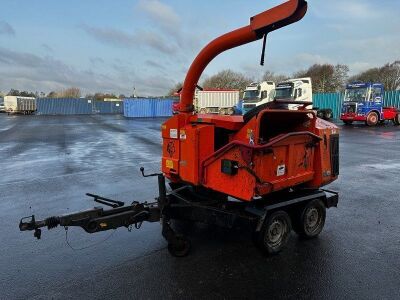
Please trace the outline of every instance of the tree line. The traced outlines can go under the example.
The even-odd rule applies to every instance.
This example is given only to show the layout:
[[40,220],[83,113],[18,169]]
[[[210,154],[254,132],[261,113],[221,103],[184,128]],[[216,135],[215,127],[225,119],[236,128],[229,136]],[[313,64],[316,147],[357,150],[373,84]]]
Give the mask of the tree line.
[[[267,70],[260,79],[246,75],[243,73],[234,71],[230,69],[223,70],[216,74],[203,80],[200,84],[203,88],[210,89],[236,89],[242,91],[252,82],[265,81],[272,81],[278,83],[291,78],[311,77],[313,85],[313,93],[328,93],[341,92],[347,83],[358,81],[367,82],[379,82],[384,84],[386,90],[400,90],[400,60],[378,67],[372,68],[350,77],[349,74],[350,69],[347,65],[339,64],[335,65],[329,64],[314,64],[307,69],[296,72],[292,74],[278,74]],[[82,91],[76,87],[71,87],[64,89],[50,92],[47,95],[41,92],[20,91],[12,88],[7,95],[33,97],[66,98],[82,98]],[[85,98],[103,101],[106,98],[122,99],[127,97],[123,94],[117,95],[110,93],[99,93],[87,94]],[[182,88],[182,81],[170,89],[166,96],[175,95],[177,91]]]
[[[60,90],[48,92],[47,96],[44,92],[38,92],[20,91],[16,89],[12,89],[5,95],[11,96],[32,97],[36,97],[36,98],[40,97],[45,98],[43,97],[52,98],[82,98],[82,93],[80,89],[76,87],[72,87]],[[127,97],[124,94],[116,95],[112,93],[98,93],[100,92],[92,94],[86,94],[83,98],[96,100],[103,101],[108,98],[115,99],[122,99]]]
[[[206,89],[236,89],[242,91],[252,82],[265,81],[273,81],[276,83],[282,82],[288,79],[293,78],[311,77],[313,86],[313,93],[329,93],[342,92],[346,84],[357,81],[368,82],[379,82],[384,84],[386,90],[400,90],[400,60],[392,63],[388,63],[380,67],[372,68],[350,77],[349,74],[350,69],[347,65],[339,64],[335,65],[329,64],[314,64],[307,69],[296,72],[290,75],[284,74],[277,74],[270,71],[266,71],[261,78],[254,78],[246,75],[240,72],[236,72],[229,69],[224,70],[202,81],[200,86]],[[171,89],[168,94],[173,96],[182,86],[181,81]]]

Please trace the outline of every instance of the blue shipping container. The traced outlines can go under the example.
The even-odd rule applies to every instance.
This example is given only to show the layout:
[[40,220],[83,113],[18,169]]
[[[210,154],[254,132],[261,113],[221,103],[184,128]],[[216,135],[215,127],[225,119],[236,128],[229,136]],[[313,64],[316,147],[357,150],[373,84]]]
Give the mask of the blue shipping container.
[[124,117],[135,118],[158,117],[167,117],[172,116],[172,107],[173,99],[158,99],[136,98],[130,99],[124,99]]
[[123,112],[123,101],[111,101],[113,102],[98,101],[94,100],[93,103],[93,113],[100,114],[122,114]]
[[82,99],[68,98],[37,98],[37,109],[36,114],[41,115],[70,115],[89,114],[93,114],[93,100]]

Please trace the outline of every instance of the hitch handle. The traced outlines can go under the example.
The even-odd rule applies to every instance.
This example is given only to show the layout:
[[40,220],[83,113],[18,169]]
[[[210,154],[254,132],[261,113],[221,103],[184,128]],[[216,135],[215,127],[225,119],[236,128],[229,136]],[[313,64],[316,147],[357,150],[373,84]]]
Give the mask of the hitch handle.
[[[45,226],[45,222],[42,221],[36,222],[35,217],[34,215],[26,217],[20,219],[19,227],[20,231],[29,231],[34,230],[34,237],[38,239],[41,239],[41,234],[42,232],[40,228],[41,227]],[[25,222],[25,220],[28,220],[29,218],[29,221]]]
[[143,172],[145,171],[144,167],[142,167],[141,166],[140,171],[143,177],[147,178],[148,177],[153,177],[158,176],[163,174],[158,173],[148,174],[147,175]]

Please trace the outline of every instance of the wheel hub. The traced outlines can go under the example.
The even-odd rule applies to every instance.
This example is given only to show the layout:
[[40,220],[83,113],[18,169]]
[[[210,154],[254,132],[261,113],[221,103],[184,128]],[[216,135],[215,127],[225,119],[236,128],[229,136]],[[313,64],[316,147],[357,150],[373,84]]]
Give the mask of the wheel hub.
[[268,231],[268,243],[271,244],[278,244],[283,238],[285,231],[285,225],[282,221],[278,220],[275,220],[270,226],[269,230]]
[[315,208],[311,208],[307,210],[306,215],[306,224],[307,228],[313,228],[317,226],[319,221],[319,213],[317,209]]

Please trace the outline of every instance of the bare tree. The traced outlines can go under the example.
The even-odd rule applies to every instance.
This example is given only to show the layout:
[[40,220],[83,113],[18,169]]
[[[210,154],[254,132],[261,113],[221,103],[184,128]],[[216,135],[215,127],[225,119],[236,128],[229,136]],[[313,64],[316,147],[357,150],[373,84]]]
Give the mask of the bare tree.
[[348,79],[348,82],[362,81],[363,82],[376,82],[380,81],[379,76],[380,78],[379,72],[379,68],[371,68],[367,70],[353,76]]
[[346,83],[349,77],[348,72],[349,74],[349,68],[347,65],[337,64],[334,69],[333,79],[332,77],[334,87],[336,92],[343,91],[345,88]]
[[400,80],[399,76],[400,72],[400,61],[396,61],[396,62],[386,64],[380,68],[379,69],[379,77],[380,81],[384,84],[385,88],[390,91],[400,89]]
[[182,88],[183,84],[182,82],[177,82],[179,83],[175,84],[175,86],[170,89],[167,95],[168,96],[175,96],[175,95],[177,92],[178,91]]
[[30,97],[34,97],[36,96],[35,93],[26,91],[20,91],[15,89],[11,89],[7,95],[9,96],[13,96]]
[[350,82],[355,81],[371,82],[378,83],[382,83],[385,87],[385,89],[390,91],[395,90],[400,90],[400,61],[394,61],[396,62],[386,64],[381,67],[372,68],[354,76],[349,79]]
[[237,89],[243,91],[246,87],[246,86],[252,82],[252,79],[247,77],[241,73],[237,72],[228,69],[222,71],[211,77],[206,79],[202,84],[203,88],[227,89]]
[[307,70],[302,71],[295,73],[294,77],[311,77],[313,85],[313,91],[317,93],[324,93],[337,92],[342,90],[345,83],[348,77],[349,70],[348,66],[339,64],[335,66],[330,64],[314,64]]
[[61,98],[79,98],[81,97],[81,93],[80,89],[75,87],[70,87],[72,88],[68,88],[58,93]]
[[262,81],[272,81],[276,83],[277,84],[286,80],[290,78],[289,77],[285,75],[281,74],[275,74],[274,72],[270,71],[266,71],[262,77]]
[[48,93],[47,96],[49,98],[57,98],[58,97],[57,92],[53,91],[52,91]]

